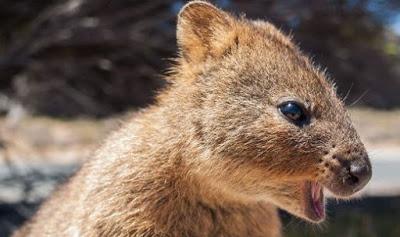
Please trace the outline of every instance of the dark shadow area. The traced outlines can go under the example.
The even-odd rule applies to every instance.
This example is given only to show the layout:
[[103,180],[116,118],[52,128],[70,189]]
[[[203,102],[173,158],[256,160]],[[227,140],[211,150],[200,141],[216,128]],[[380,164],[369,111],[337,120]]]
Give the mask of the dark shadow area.
[[6,237],[11,235],[12,231],[19,227],[24,221],[34,214],[39,205],[38,203],[30,203],[20,202],[22,203],[8,204],[0,203],[0,236]]

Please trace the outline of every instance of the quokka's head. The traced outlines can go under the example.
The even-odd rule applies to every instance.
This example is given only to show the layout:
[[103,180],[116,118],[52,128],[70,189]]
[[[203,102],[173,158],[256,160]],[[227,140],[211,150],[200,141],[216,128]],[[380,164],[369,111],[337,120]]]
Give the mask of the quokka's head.
[[184,6],[178,17],[177,35],[180,57],[176,72],[181,79],[174,83],[185,96],[180,95],[183,101],[189,101],[194,109],[192,114],[194,137],[206,155],[198,160],[204,164],[199,166],[199,170],[217,187],[236,195],[250,198],[267,200],[295,215],[314,222],[322,221],[325,216],[324,190],[328,190],[336,196],[344,198],[350,196],[364,187],[371,177],[371,166],[366,151],[351,122],[342,102],[338,98],[334,88],[323,73],[314,66],[286,36],[269,23],[234,17],[206,2],[194,1]]

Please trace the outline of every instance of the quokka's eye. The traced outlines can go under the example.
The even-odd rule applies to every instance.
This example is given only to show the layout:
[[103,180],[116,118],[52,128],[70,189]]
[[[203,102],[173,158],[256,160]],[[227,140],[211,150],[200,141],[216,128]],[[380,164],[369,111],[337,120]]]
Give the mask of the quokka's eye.
[[309,117],[303,106],[297,102],[293,101],[282,102],[278,107],[278,108],[281,113],[287,120],[296,125],[301,127],[309,123]]

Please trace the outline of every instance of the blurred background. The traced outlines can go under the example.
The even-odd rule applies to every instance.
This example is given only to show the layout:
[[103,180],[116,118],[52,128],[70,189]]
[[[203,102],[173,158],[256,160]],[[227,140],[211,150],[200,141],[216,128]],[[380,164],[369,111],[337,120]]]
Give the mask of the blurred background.
[[[90,159],[90,152],[104,137],[109,131],[115,129],[126,116],[134,116],[134,111],[151,103],[155,92],[164,86],[162,75],[170,64],[169,59],[176,55],[175,29],[176,15],[186,1],[164,0],[141,1],[126,0],[0,0],[0,236],[7,236],[33,214],[39,204],[53,190],[55,185],[69,177],[86,158]],[[400,236],[400,4],[398,0],[308,0],[266,1],[260,0],[219,0],[213,2],[220,7],[237,14],[245,13],[248,18],[269,20],[285,32],[290,33],[303,50],[324,68],[337,84],[339,95],[345,99],[355,124],[370,153],[374,169],[373,179],[363,193],[363,198],[345,202],[329,201],[329,220],[324,224],[316,227],[282,213],[286,236]]]

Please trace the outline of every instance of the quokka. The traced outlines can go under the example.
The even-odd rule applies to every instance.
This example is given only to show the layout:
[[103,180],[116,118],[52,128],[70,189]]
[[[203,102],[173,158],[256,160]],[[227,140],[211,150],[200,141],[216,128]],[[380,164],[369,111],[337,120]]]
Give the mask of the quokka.
[[371,167],[367,153],[332,85],[288,37],[268,22],[238,18],[204,1],[191,1],[183,7],[177,18],[177,35],[179,55],[167,79],[169,84],[158,96],[155,104],[145,109],[110,136],[78,172],[51,197],[28,223],[15,233],[13,237],[78,237],[106,236],[110,237],[253,236],[281,236],[281,226],[276,207],[312,222],[322,222],[325,217],[324,189],[328,190],[339,198],[347,197],[363,188],[371,176]]

